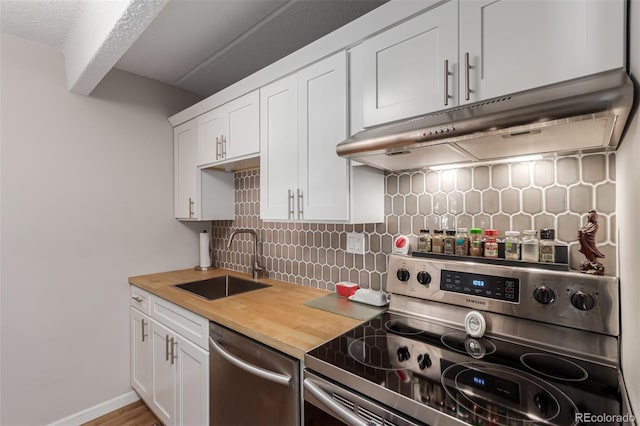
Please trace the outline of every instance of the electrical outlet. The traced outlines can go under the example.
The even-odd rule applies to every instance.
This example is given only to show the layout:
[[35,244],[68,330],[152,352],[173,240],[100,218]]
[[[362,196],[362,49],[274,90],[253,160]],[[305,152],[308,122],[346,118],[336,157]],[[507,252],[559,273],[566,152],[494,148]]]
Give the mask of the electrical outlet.
[[364,233],[347,233],[347,246],[346,250],[348,254],[349,253],[364,255],[365,253],[365,242]]

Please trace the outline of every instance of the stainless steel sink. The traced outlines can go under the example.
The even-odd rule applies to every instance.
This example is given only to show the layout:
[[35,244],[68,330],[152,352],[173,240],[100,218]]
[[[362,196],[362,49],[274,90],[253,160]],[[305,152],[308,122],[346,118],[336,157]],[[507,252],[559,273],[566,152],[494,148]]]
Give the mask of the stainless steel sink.
[[225,275],[209,279],[174,285],[175,287],[205,298],[209,300],[213,300],[237,294],[269,287],[269,285],[246,279],[230,275]]

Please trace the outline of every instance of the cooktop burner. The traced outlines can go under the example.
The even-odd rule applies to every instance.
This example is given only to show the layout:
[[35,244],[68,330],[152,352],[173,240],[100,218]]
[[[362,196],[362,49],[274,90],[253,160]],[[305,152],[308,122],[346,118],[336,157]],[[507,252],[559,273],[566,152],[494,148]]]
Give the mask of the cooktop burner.
[[546,377],[562,381],[582,381],[588,379],[588,373],[584,368],[569,360],[558,356],[540,353],[528,353],[523,355],[519,358],[523,364],[532,371]]

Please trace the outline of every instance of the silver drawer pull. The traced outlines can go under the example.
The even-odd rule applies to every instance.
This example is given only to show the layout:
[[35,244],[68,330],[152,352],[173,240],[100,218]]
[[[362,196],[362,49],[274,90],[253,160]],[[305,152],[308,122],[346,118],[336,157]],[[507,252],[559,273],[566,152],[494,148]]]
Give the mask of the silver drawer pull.
[[141,329],[142,333],[141,338],[142,336],[142,342],[145,342],[145,338],[149,336],[146,334],[145,333],[145,322],[144,317],[141,321]]
[[177,357],[177,355],[175,355],[175,349],[177,346],[177,341],[176,343],[174,337],[171,337],[170,340],[171,353],[170,357],[171,361],[171,365],[173,365],[175,360]]
[[142,303],[144,299],[138,296],[133,296],[132,299],[139,303]]
[[469,100],[470,98],[470,67],[469,52],[466,52],[465,55],[465,100]]
[[448,106],[449,95],[448,92],[449,86],[448,82],[450,73],[449,72],[448,66],[449,62],[450,61],[446,60],[444,62],[444,106]]
[[165,360],[168,361],[169,359],[169,335],[166,335],[165,338]]
[[285,375],[273,372],[251,364],[237,358],[226,350],[219,344],[210,337],[209,336],[209,341],[211,348],[226,360],[237,367],[243,370],[262,378],[282,385],[289,386],[292,380],[292,377]]

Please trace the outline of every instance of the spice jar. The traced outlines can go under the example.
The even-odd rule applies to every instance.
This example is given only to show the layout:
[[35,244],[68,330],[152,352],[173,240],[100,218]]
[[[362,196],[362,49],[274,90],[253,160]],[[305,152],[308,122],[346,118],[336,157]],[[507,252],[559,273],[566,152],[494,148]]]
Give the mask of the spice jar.
[[455,252],[455,238],[456,232],[453,230],[447,230],[444,239],[444,247],[443,252],[446,254],[454,254]]
[[540,229],[540,241],[539,245],[540,257],[540,262],[549,263],[555,263],[555,230],[551,228]]
[[444,251],[444,231],[442,230],[435,230],[432,239],[432,252],[434,253],[438,253],[442,254]]
[[469,251],[471,256],[483,256],[482,239],[482,228],[471,228],[469,231],[470,236]]
[[523,230],[523,235],[521,243],[521,257],[523,261],[530,262],[539,262],[539,241],[537,237],[537,231],[533,230]]
[[520,260],[520,231],[506,231],[505,234],[505,259],[510,260]]
[[459,228],[456,235],[455,248],[455,255],[466,256],[469,254],[469,239],[468,232],[467,228]]
[[420,232],[418,239],[418,252],[426,253],[431,252],[431,236],[428,229],[421,229]]
[[494,229],[488,229],[484,231],[485,240],[484,245],[484,257],[491,258],[498,258],[498,245],[497,241],[498,231]]

